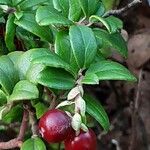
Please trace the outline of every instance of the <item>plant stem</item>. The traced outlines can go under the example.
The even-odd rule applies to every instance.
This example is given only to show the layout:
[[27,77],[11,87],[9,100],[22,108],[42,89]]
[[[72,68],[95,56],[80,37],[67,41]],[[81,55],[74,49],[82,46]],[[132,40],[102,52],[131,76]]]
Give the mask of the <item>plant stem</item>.
[[0,142],[0,150],[9,149],[18,148],[16,147],[21,147],[22,143],[22,141],[23,141],[27,126],[28,120],[28,115],[29,117],[27,110],[24,110],[22,122],[21,124],[19,133],[17,138],[11,140],[6,142]]
[[133,0],[132,2],[128,4],[124,7],[120,9],[115,10],[111,10],[107,12],[103,15],[103,17],[107,17],[111,15],[119,15],[123,13],[132,7],[136,6],[138,4],[143,2],[140,0]]

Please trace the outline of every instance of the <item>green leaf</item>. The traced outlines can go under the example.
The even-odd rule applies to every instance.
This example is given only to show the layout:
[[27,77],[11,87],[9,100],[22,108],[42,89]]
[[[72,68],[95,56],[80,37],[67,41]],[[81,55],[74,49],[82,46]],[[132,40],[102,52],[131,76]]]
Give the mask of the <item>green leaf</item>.
[[101,2],[99,2],[98,8],[95,14],[95,15],[100,16],[104,15],[105,11],[105,7],[103,3]]
[[52,35],[51,31],[49,27],[42,27],[40,26],[36,23],[34,14],[28,13],[24,13],[23,15],[19,20],[15,19],[15,24],[16,24],[20,27],[21,27],[26,30],[34,34],[39,37],[43,40],[50,42],[52,42]]
[[0,106],[5,105],[3,104],[7,103],[7,98],[5,93],[0,89]]
[[107,131],[108,131],[110,127],[109,119],[106,112],[105,111],[102,105],[96,100],[90,96],[86,95],[85,94],[84,99],[86,102],[86,110],[92,117],[96,119],[106,132]]
[[[88,69],[82,82],[85,84],[94,84],[96,83],[94,79],[96,78],[94,78],[95,74],[97,76],[99,80],[123,80],[132,81],[136,81],[136,78],[130,73],[128,69],[127,69],[122,65],[118,63],[111,61],[107,60],[106,62],[105,60],[100,62],[99,62],[91,65],[89,69]],[[86,81],[90,78],[91,79],[90,83]],[[93,77],[93,83],[92,80],[92,75]],[[98,81],[97,82],[98,84]]]
[[106,18],[100,17],[101,16],[92,15],[89,20],[92,22],[99,21],[105,26],[110,33],[114,33],[118,31],[118,30],[123,28],[123,23],[120,19],[113,16],[110,16]]
[[18,105],[14,107],[5,115],[4,116],[2,120],[4,121],[2,122],[9,123],[15,122],[17,121],[15,120],[20,121],[22,120],[22,116],[23,110],[21,106]]
[[55,43],[55,52],[65,61],[73,67],[71,68],[75,71],[73,72],[78,72],[78,66],[73,55],[72,49],[71,46],[69,37],[68,32],[62,31],[61,31],[57,33]]
[[42,64],[31,64],[28,70],[27,69],[26,77],[29,81],[35,84],[39,84],[37,82],[37,77],[39,74],[46,66]]
[[72,74],[74,75],[74,73],[72,69],[69,64],[64,61],[57,55],[53,52],[49,51],[51,50],[39,51],[41,50],[37,51],[39,50],[35,51],[33,50],[31,54],[32,62],[32,64],[42,64],[46,66],[58,68],[62,68],[68,71]]
[[21,10],[25,10],[29,8],[33,7],[37,5],[44,4],[42,3],[49,1],[47,0],[25,0],[19,5],[21,9]]
[[37,87],[32,83],[26,80],[22,80],[18,82],[15,86],[12,93],[8,99],[8,101],[13,101],[26,100],[37,99],[39,96],[39,92]]
[[5,38],[6,47],[7,47],[9,51],[13,51],[17,48],[15,48],[14,40],[16,29],[16,25],[14,23],[15,16],[12,14],[11,13],[8,17],[6,25],[6,29]]
[[37,82],[42,85],[46,86],[50,88],[59,89],[65,90],[70,89],[74,86],[75,82],[75,80],[72,75],[69,74],[69,73],[62,69],[52,68],[49,67],[47,68],[40,72],[40,73],[37,77]]
[[2,87],[7,94],[10,94],[11,93],[14,86],[17,82],[19,79],[18,80],[18,75],[15,68],[14,69],[14,65],[13,63],[9,57],[4,55],[5,56],[1,56],[0,59],[0,83],[2,86]]
[[0,4],[5,5],[11,5],[12,4],[10,0],[0,0]]
[[40,102],[38,103],[33,107],[35,107],[37,119],[40,119],[43,115],[46,111],[47,113],[48,107],[47,106]]
[[93,31],[89,28],[85,26],[81,26],[77,25],[79,26],[71,26],[70,29],[69,33],[70,37],[71,46],[73,51],[73,54],[77,63],[79,68],[85,68],[89,66],[92,62],[95,57],[97,50],[97,46]]
[[0,107],[0,120],[2,120],[5,115],[12,109],[13,104],[11,103],[7,103],[9,104],[6,104]]
[[7,55],[9,57],[13,63],[15,65],[18,61],[24,52],[22,51],[14,51],[16,52],[12,52]]
[[84,15],[88,17],[96,12],[98,4],[99,4],[99,0],[78,0],[81,8],[82,8]]
[[82,11],[81,13],[81,7],[79,5],[79,1],[77,0],[69,0],[69,14],[68,18],[72,21],[78,21],[80,19],[81,15]]
[[36,138],[31,138],[25,141],[21,147],[21,150],[46,150],[46,147],[44,143],[39,137],[34,137]]
[[67,17],[69,12],[69,0],[53,0],[54,8],[61,12],[63,16]]
[[100,41],[98,42],[103,43],[104,46],[108,46],[113,48],[117,50],[120,54],[126,58],[128,54],[126,53],[128,53],[127,44],[119,32],[114,33],[110,34],[106,31],[102,29],[94,29],[94,31],[97,41]]
[[72,25],[73,23],[62,15],[62,14],[55,9],[51,7],[46,6],[42,6],[38,8],[36,14],[36,20],[39,25],[44,26],[52,24],[65,25]]

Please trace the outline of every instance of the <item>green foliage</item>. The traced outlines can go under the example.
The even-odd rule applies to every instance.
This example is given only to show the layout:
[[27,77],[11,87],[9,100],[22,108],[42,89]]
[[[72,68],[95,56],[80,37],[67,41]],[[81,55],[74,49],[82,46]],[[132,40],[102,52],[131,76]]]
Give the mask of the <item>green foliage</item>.
[[22,150],[29,150],[27,149],[34,150],[46,150],[46,147],[44,143],[40,138],[36,137],[32,138],[31,138],[25,141],[22,146],[21,149]]
[[[112,48],[125,58],[127,57],[127,45],[120,33],[120,31],[123,27],[123,22],[119,19],[113,16],[104,17],[107,9],[108,9],[113,5],[108,2],[97,0],[10,0],[0,0],[1,10],[0,14],[3,18],[3,23],[6,27],[4,39],[0,39],[1,42],[0,47],[0,71],[0,119],[7,123],[21,121],[23,108],[24,104],[29,104],[33,108],[34,106],[36,119],[39,119],[48,109],[50,103],[56,98],[57,103],[63,100],[66,101],[69,91],[73,91],[73,98],[71,102],[72,107],[66,102],[65,109],[75,116],[76,109],[78,109],[74,101],[78,95],[84,104],[84,107],[79,107],[84,110],[78,111],[85,113],[85,104],[86,106],[86,112],[99,122],[105,131],[108,131],[110,126],[108,117],[102,105],[96,100],[89,96],[83,96],[84,90],[82,84],[98,84],[103,80],[117,80],[136,81],[136,78],[122,65],[114,61],[109,60],[107,56],[111,56]],[[42,140],[37,137],[33,137],[24,142],[20,150],[47,150]],[[80,126],[83,129],[87,129],[86,124],[86,116],[78,113],[78,116],[81,117]],[[98,24],[100,28],[95,28],[96,24]],[[75,104],[75,110],[72,109]]]
[[84,98],[86,102],[87,108],[86,106],[86,111],[99,122],[99,123],[103,128],[105,131],[108,131],[110,126],[109,119],[106,112],[105,111],[102,105],[96,100],[91,97],[92,96],[85,95]]

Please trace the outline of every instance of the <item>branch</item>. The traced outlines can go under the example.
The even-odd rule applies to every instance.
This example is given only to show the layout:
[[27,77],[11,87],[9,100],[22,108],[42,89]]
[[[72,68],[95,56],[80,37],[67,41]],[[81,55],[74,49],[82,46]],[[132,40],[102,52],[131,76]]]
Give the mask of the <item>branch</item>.
[[18,148],[16,147],[21,147],[22,143],[25,133],[27,127],[28,119],[28,113],[25,109],[24,112],[22,122],[21,124],[19,133],[17,138],[11,140],[7,142],[0,142],[0,150],[9,149]]
[[143,78],[142,77],[143,73],[143,69],[141,69],[139,75],[139,79],[137,89],[137,91],[134,103],[132,117],[132,132],[130,144],[129,150],[133,150],[134,148],[135,143],[136,145],[136,139],[137,135],[136,130],[136,126],[138,118],[138,112],[141,96],[141,83]]
[[142,0],[133,0],[132,2],[128,4],[124,7],[120,9],[116,10],[111,10],[107,12],[103,15],[103,17],[107,17],[111,15],[119,15],[123,13],[132,7],[136,6],[137,4],[142,3]]

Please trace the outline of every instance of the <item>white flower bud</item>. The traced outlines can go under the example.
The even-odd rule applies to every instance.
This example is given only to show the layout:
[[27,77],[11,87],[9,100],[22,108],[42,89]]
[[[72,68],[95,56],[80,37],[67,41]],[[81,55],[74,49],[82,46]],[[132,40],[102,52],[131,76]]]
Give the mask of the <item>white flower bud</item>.
[[79,88],[78,87],[74,87],[68,94],[67,99],[70,100],[74,99],[78,94],[80,94]]
[[75,103],[76,102],[68,101],[64,101],[62,102],[59,104],[58,104],[56,108],[58,108],[71,105]]
[[71,123],[72,127],[75,131],[79,131],[81,127],[82,121],[81,117],[79,113],[76,113],[72,118],[72,122]]
[[81,116],[85,116],[86,108],[86,104],[84,99],[80,96],[78,96],[77,98],[76,96],[75,103],[75,112],[80,112]]

